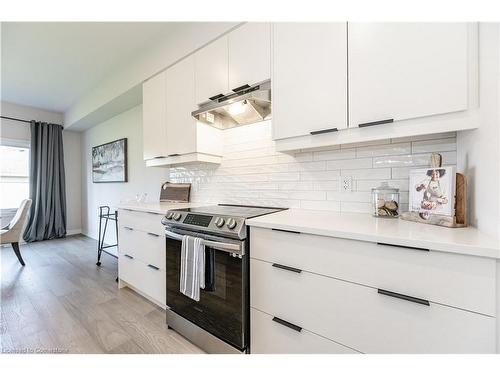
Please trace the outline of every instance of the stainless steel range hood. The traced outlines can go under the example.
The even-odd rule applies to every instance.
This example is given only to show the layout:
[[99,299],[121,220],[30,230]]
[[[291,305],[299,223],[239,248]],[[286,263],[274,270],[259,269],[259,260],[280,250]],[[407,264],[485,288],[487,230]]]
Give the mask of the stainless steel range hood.
[[212,100],[201,105],[198,110],[192,112],[192,116],[201,122],[220,129],[226,129],[258,122],[271,118],[271,91],[270,80],[252,86],[246,85],[233,90],[233,93],[226,95],[220,95],[210,99]]

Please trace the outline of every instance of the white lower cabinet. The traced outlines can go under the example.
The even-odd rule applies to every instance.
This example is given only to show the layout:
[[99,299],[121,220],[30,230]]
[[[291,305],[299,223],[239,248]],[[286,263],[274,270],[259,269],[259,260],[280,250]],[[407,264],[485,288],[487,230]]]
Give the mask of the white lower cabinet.
[[[297,353],[326,352],[337,353],[338,347],[325,345],[330,342],[344,348],[363,353],[494,353],[496,349],[495,332],[496,323],[495,312],[490,316],[430,300],[427,296],[445,300],[455,298],[453,294],[445,294],[446,287],[453,288],[455,283],[462,284],[460,268],[452,253],[448,263],[439,257],[433,258],[434,252],[412,252],[407,249],[393,249],[377,248],[375,243],[370,255],[361,248],[357,241],[347,240],[337,243],[340,239],[309,235],[305,239],[300,235],[252,228],[251,235],[252,250],[250,266],[251,294],[251,352],[265,353],[284,352]],[[474,294],[481,287],[494,290],[495,278],[488,275],[485,280],[469,278],[471,285],[460,291],[465,294]],[[419,264],[429,268],[441,269],[446,277],[433,276],[433,280],[411,280],[419,275],[419,270],[423,269]],[[490,305],[480,303],[473,298],[464,298],[460,303],[468,303],[472,310],[481,311]],[[376,275],[385,272],[390,272],[392,267],[397,278],[390,279]],[[415,287],[419,281],[423,282],[418,294],[402,293]],[[470,257],[473,273],[479,270],[474,261],[482,258]],[[301,252],[296,250],[306,239],[310,245]],[[409,272],[405,277],[397,269],[398,265],[394,261]],[[307,338],[297,337],[297,326],[306,334]],[[414,260],[416,268],[412,269],[407,260]],[[350,253],[350,265],[342,257]],[[368,262],[362,258],[372,256],[376,261]],[[402,287],[388,289],[388,285],[397,286],[398,280]],[[485,264],[483,271],[489,272],[489,265]],[[399,250],[401,257],[390,252]],[[312,241],[316,237],[325,243]],[[425,264],[430,261],[435,260],[435,264]],[[372,275],[363,278],[363,273]],[[329,340],[320,344],[320,339]],[[435,293],[432,288],[441,292]]]
[[166,277],[165,270],[157,268],[156,266],[144,262],[127,254],[119,254],[119,277],[133,288],[140,292],[162,306],[166,305]]
[[281,323],[274,317],[253,308],[251,310],[251,353],[256,354],[343,354],[357,353],[356,351],[303,329],[300,330],[292,329]]
[[161,221],[162,215],[135,211],[131,211],[119,210],[119,280],[162,307],[166,307],[166,274],[165,270],[166,262],[165,236],[162,230]]

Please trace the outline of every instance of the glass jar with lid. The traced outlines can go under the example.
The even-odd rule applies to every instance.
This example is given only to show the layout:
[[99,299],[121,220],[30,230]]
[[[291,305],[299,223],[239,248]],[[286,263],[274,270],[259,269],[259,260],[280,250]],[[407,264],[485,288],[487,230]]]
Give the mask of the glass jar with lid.
[[377,217],[397,218],[399,215],[399,200],[400,196],[399,189],[397,188],[390,187],[387,182],[383,182],[381,185],[375,188],[372,188],[372,193],[373,215]]

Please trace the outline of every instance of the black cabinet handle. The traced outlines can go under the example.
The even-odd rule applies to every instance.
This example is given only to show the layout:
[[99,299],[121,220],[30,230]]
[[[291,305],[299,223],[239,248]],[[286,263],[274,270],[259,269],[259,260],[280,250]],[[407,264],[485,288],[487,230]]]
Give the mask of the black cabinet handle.
[[296,325],[286,321],[277,317],[273,317],[273,321],[282,325],[298,332],[301,332],[302,328],[302,327]]
[[127,230],[131,230],[129,231],[135,230],[133,228],[126,226],[122,227]]
[[315,131],[312,131],[311,130],[310,135],[315,135],[327,133],[334,132],[338,131],[338,128],[330,128],[332,129],[327,129]]
[[428,300],[418,298],[398,293],[385,290],[381,289],[376,290],[380,294],[395,298],[396,298],[423,305],[430,306],[430,304]]
[[148,232],[147,233],[148,235],[156,237],[159,237],[159,235],[154,233]]
[[286,233],[301,234],[301,232],[288,230],[281,229],[271,228],[272,231],[284,232]]
[[393,247],[397,247],[401,248],[414,250],[423,251],[429,252],[431,250],[424,248],[412,247],[408,246],[392,244],[377,242],[377,245],[389,246]]
[[165,158],[165,156],[157,156],[153,157],[153,159],[156,159]]
[[277,263],[273,263],[272,265],[273,267],[289,271],[297,273],[301,273],[303,271],[300,269],[284,265],[279,264]]
[[181,154],[175,153],[171,154],[169,154],[168,157],[171,157],[178,156]]
[[221,98],[225,96],[222,94],[218,94],[216,95],[215,95],[211,97],[209,97],[209,100],[213,101],[214,100],[220,99]]
[[244,84],[244,85],[237,87],[233,89],[231,90],[236,93],[242,90],[250,88],[251,86],[247,84]]
[[155,270],[159,270],[159,268],[153,265],[149,264],[148,263],[148,267],[151,268]]
[[130,259],[134,259],[134,257],[128,254],[124,254],[124,256]]
[[370,122],[358,124],[358,127],[366,127],[373,126],[390,123],[394,122],[394,119],[385,119],[387,120],[382,120]]

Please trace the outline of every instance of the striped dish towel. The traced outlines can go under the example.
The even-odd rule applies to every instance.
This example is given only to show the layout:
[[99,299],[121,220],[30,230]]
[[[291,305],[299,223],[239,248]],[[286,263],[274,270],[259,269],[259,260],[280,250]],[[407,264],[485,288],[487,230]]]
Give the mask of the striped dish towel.
[[190,236],[183,236],[181,248],[181,259],[180,288],[180,292],[190,298],[196,301],[200,301],[200,288],[205,288],[205,247],[202,239]]

